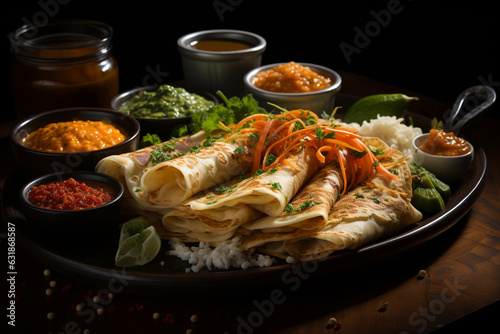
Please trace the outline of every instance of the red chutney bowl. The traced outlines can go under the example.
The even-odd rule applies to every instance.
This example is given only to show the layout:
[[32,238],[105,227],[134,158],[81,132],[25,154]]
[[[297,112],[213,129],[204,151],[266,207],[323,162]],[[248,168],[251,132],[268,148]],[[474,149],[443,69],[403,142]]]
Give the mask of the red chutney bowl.
[[[116,225],[116,219],[121,209],[124,187],[119,181],[107,175],[93,172],[81,171],[50,174],[35,178],[27,183],[21,188],[20,203],[27,222],[31,227],[41,233],[72,234],[86,236],[100,233],[109,228]],[[39,203],[62,202],[64,197],[65,208],[61,209],[41,207],[32,203],[30,193],[37,191],[40,190],[37,197]],[[68,207],[79,207],[89,202],[94,203],[95,207],[72,209]],[[104,197],[99,198],[99,192],[105,193]],[[65,195],[58,194],[63,192]]]

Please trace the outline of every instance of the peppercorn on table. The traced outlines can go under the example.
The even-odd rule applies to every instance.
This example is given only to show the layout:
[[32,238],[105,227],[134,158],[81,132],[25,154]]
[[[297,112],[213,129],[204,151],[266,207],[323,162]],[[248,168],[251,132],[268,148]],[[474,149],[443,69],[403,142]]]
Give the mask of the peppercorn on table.
[[[67,274],[51,266],[49,261],[25,248],[22,234],[3,212],[2,238],[6,275],[3,327],[10,333],[106,333],[113,332],[136,333],[142,332],[157,333],[405,333],[455,332],[459,328],[484,332],[492,323],[499,309],[500,291],[500,202],[498,198],[500,187],[500,159],[496,153],[496,130],[500,125],[500,119],[491,111],[480,119],[475,120],[464,131],[464,135],[484,151],[487,158],[483,189],[468,213],[444,231],[408,249],[386,253],[354,266],[344,265],[340,268],[321,268],[315,261],[293,264],[275,280],[250,284],[242,276],[226,286],[206,288],[195,286],[192,291],[170,289],[168,293],[147,289],[147,294],[131,288],[133,278],[118,267],[107,282],[95,281]],[[378,93],[397,92],[419,97],[419,102],[411,105],[411,112],[428,118],[441,117],[450,105],[419,94],[350,73],[342,72],[343,87],[336,104],[347,106],[360,97]],[[13,194],[4,192],[6,181],[15,169],[8,139],[5,135],[1,140],[2,161],[1,168],[2,203]],[[13,124],[1,124],[3,134]],[[89,265],[90,277],[93,268]]]

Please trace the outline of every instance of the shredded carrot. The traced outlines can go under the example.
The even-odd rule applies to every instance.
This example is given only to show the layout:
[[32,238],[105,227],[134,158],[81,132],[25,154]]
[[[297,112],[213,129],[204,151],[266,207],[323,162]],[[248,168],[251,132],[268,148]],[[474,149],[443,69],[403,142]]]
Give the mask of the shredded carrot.
[[249,122],[252,121],[260,120],[269,118],[269,116],[264,114],[255,114],[246,117],[239,122],[237,123],[235,127],[236,131],[242,127]]
[[231,129],[223,123],[221,121],[217,122],[224,128],[229,131],[231,131]]
[[281,162],[285,165],[287,165],[294,169],[294,170],[299,171],[301,170],[295,165],[293,163],[286,159],[283,159]]
[[325,152],[329,152],[333,150],[334,149],[330,146],[322,146],[324,147],[320,147],[316,152],[316,157],[321,163],[325,163],[326,159],[326,157],[321,153]]
[[346,167],[344,163],[344,158],[340,150],[336,149],[335,152],[338,158],[338,163],[339,163],[342,174],[343,180],[343,190],[341,194],[342,195],[344,195],[347,190],[347,182]]
[[252,173],[255,173],[261,163],[260,159],[264,144],[267,137],[267,135],[268,131],[272,124],[274,120],[275,119],[269,118],[267,118],[266,124],[260,136],[257,144],[255,150],[254,161],[252,171]]
[[[369,182],[377,172],[393,180],[399,180],[398,176],[389,172],[386,168],[400,162],[395,162],[391,164],[381,164],[378,160],[391,155],[393,151],[389,150],[381,156],[375,157],[354,128],[338,126],[330,122],[322,122],[315,113],[308,110],[296,109],[298,110],[286,111],[278,115],[255,114],[247,117],[237,123],[225,127],[233,132],[225,137],[226,141],[243,138],[250,139],[251,134],[259,134],[257,143],[247,141],[253,162],[252,167],[253,174],[259,168],[265,171],[271,168],[279,168],[280,164],[299,170],[298,166],[291,162],[291,155],[303,145],[312,146],[315,151],[315,156],[319,163],[324,165],[334,161],[338,162],[342,174],[343,184],[342,194],[359,184]],[[271,154],[276,156],[274,162],[266,167],[266,162]],[[306,125],[310,120],[312,125]],[[296,125],[300,123],[299,130]]]
[[[406,159],[402,159],[389,163],[382,163],[382,166],[386,168],[387,169],[397,165],[403,162],[405,162],[409,160],[409,158],[404,158]],[[378,159],[378,156],[377,157]]]

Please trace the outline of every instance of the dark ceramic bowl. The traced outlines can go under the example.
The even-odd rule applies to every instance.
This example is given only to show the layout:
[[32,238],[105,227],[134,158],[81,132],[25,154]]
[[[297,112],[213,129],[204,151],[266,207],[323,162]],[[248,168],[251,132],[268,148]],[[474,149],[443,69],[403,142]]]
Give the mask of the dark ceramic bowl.
[[[122,113],[108,109],[94,108],[71,108],[69,109],[62,109],[41,113],[22,120],[15,125],[10,134],[10,140],[17,166],[23,170],[27,176],[32,177],[53,173],[68,172],[77,170],[82,171],[94,171],[96,165],[101,159],[110,155],[120,154],[137,150],[140,138],[140,126],[137,120]],[[22,140],[32,132],[51,123],[67,121],[73,120],[108,121],[121,131],[125,135],[126,139],[122,142],[111,147],[93,151],[77,153],[59,153],[43,152],[31,149],[22,145]]]
[[[63,234],[92,235],[116,225],[116,218],[121,210],[124,188],[120,182],[113,178],[107,175],[93,172],[78,171],[69,173],[58,173],[41,176],[34,179],[25,184],[21,189],[20,194],[20,205],[29,225],[34,229],[43,233],[54,233],[58,235]],[[67,179],[72,178],[79,182],[82,182],[91,187],[100,186],[109,190],[112,194],[112,200],[109,202],[98,207],[79,210],[57,210],[41,208],[33,204],[28,201],[28,195],[32,187],[36,187],[40,185],[67,180]]]
[[[157,118],[153,119],[136,117],[140,124],[141,128],[141,137],[148,133],[153,134],[157,134],[163,140],[167,140],[171,138],[173,130],[180,126],[189,124],[191,121],[191,117],[165,118]],[[121,93],[114,98],[111,103],[111,108],[116,111],[119,111],[121,106],[141,91],[154,91],[158,87],[139,87]],[[217,97],[209,93],[190,89],[186,89],[189,93],[193,93],[201,96],[210,101],[213,101],[216,105],[218,102]]]

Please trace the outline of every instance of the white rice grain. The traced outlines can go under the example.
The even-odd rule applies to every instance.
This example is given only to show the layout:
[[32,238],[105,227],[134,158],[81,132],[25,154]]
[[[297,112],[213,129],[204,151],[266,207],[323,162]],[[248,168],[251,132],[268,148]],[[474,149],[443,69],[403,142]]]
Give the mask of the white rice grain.
[[359,135],[366,137],[377,137],[383,140],[388,146],[398,149],[410,162],[414,160],[411,153],[412,147],[412,142],[415,137],[423,133],[420,127],[408,126],[404,124],[404,119],[393,116],[382,116],[378,115],[377,119],[373,119],[368,122],[365,121],[360,125],[356,123],[349,123],[348,125],[359,130]]
[[268,267],[273,265],[276,260],[267,255],[249,253],[240,248],[240,243],[238,238],[234,238],[230,241],[212,245],[201,241],[197,246],[188,247],[177,238],[172,238],[169,243],[172,249],[166,253],[169,255],[173,255],[189,263],[191,267],[186,269],[186,272],[199,272],[203,267],[209,270],[218,269],[224,269],[237,268],[246,269],[252,267]]

